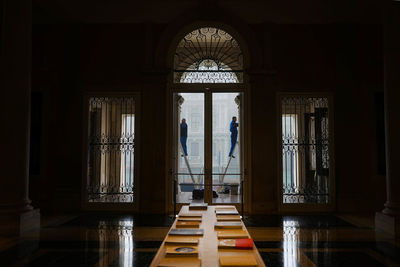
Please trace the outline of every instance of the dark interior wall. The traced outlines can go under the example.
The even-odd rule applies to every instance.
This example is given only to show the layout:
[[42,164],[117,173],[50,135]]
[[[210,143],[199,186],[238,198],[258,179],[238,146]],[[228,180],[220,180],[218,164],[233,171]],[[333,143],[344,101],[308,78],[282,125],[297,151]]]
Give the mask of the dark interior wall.
[[336,148],[337,154],[336,158],[337,166],[337,199],[338,209],[347,211],[356,210],[378,210],[385,199],[385,180],[382,174],[379,174],[376,141],[376,128],[377,124],[376,115],[377,110],[374,104],[374,98],[377,92],[383,92],[383,57],[382,30],[380,26],[372,25],[343,25],[336,30],[340,37],[337,42],[340,48],[340,52],[337,56],[337,83],[335,96],[336,134],[337,143]]
[[[156,50],[159,45],[169,46],[169,43],[159,44],[159,38],[168,25],[160,24],[36,24],[34,28],[33,57],[33,90],[42,92],[43,98],[43,167],[38,179],[31,184],[31,196],[42,210],[79,210],[81,201],[82,167],[83,99],[86,91],[134,91],[140,93],[141,106],[140,175],[140,209],[152,212],[165,212],[165,181],[166,177],[165,140],[168,126],[165,122],[167,91],[167,74],[155,71]],[[385,188],[384,176],[377,174],[375,111],[374,94],[383,90],[382,73],[382,59],[381,28],[376,25],[334,24],[318,25],[300,25],[256,24],[249,26],[254,32],[263,57],[263,66],[274,70],[275,74],[250,74],[252,161],[252,200],[254,213],[276,212],[278,204],[277,179],[277,134],[276,93],[280,91],[332,92],[334,97],[336,182],[337,211],[373,210],[383,207]]]
[[41,92],[43,104],[42,108],[43,116],[43,135],[40,141],[43,143],[40,155],[42,159],[40,175],[31,181],[30,186],[36,188],[31,193],[34,203],[39,201],[39,206],[43,207],[43,211],[61,209],[76,209],[80,204],[80,193],[82,154],[82,93],[79,83],[80,65],[81,61],[80,52],[80,35],[76,27],[47,25],[40,27],[34,27],[33,36],[33,79],[32,92]]

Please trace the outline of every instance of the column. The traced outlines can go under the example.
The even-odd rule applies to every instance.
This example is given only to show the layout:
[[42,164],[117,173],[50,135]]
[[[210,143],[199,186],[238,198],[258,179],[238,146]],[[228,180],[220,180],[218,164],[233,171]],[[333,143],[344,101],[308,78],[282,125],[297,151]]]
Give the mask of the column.
[[0,235],[20,235],[40,226],[40,213],[31,206],[31,202],[28,195],[29,165],[30,107],[31,81],[31,48],[32,6],[31,0],[2,0],[3,10],[1,23],[0,86],[2,94],[2,102],[0,106],[1,126],[0,137],[2,141],[1,150],[3,155],[0,166],[1,173],[0,178]]
[[400,1],[389,0],[387,4],[384,17],[384,85],[385,125],[386,151],[386,185],[387,199],[382,212],[376,214],[376,228],[390,233],[396,236],[400,236],[400,152],[400,107],[399,103],[400,97],[400,49]]

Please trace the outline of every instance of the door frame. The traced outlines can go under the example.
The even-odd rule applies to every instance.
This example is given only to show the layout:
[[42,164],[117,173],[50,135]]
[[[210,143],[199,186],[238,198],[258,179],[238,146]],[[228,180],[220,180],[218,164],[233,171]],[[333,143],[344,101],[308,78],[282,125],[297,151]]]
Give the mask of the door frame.
[[[173,160],[172,156],[173,136],[173,97],[174,93],[204,93],[204,97],[205,103],[204,107],[205,139],[204,145],[205,157],[212,158],[212,93],[233,93],[237,92],[243,94],[243,114],[241,120],[241,132],[239,141],[242,146],[243,152],[243,187],[242,191],[244,204],[244,212],[248,213],[251,209],[251,164],[251,149],[250,100],[250,88],[247,84],[241,83],[214,84],[206,83],[169,83],[167,86],[166,122],[168,126],[166,136],[166,180],[166,202],[165,209],[167,214],[174,213],[173,194]],[[207,160],[205,167],[206,171],[204,180],[205,186],[209,186],[208,182],[212,184],[212,175],[208,172],[212,171],[212,160]],[[218,203],[212,203],[212,190],[208,190],[208,196],[204,196],[204,202],[209,201],[209,205],[222,205]],[[177,212],[185,204],[183,203],[176,203]],[[235,205],[238,210],[241,209],[241,203],[233,203],[229,205]],[[206,103],[210,103],[210,107],[207,110]]]
[[[298,92],[282,91],[276,93],[277,127],[277,153],[278,157],[277,176],[277,188],[278,196],[277,194],[278,210],[280,213],[289,212],[329,212],[334,211],[336,206],[335,169],[335,154],[334,147],[335,149],[334,138],[334,98],[332,92]],[[290,203],[284,204],[282,199],[283,193],[282,182],[282,174],[283,170],[282,165],[282,121],[281,114],[282,110],[281,99],[284,97],[297,97],[321,97],[328,99],[329,139],[329,171],[330,203],[326,204],[310,203]]]

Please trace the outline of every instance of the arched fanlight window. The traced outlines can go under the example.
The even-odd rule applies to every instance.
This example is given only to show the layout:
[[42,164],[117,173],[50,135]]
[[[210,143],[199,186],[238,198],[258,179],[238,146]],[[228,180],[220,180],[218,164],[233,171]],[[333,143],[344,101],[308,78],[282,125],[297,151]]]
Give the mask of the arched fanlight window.
[[231,35],[220,29],[214,28],[200,28],[186,35],[179,43],[176,49],[174,61],[174,83],[239,83],[243,82],[243,57],[242,52],[238,43]]

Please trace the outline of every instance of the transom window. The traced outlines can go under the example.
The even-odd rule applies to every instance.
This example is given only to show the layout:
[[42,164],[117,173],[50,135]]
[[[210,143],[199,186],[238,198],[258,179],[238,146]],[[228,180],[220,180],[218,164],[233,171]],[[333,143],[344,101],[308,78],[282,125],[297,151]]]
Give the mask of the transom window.
[[185,36],[179,43],[175,52],[174,65],[174,83],[239,83],[243,82],[243,57],[242,52],[238,43],[231,35],[220,29],[207,27],[195,30]]

